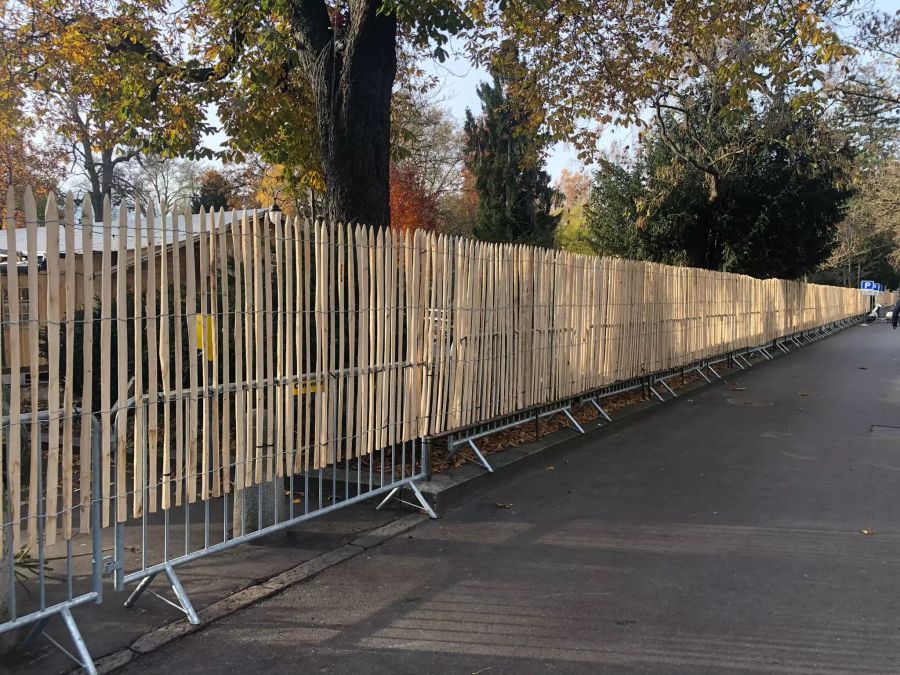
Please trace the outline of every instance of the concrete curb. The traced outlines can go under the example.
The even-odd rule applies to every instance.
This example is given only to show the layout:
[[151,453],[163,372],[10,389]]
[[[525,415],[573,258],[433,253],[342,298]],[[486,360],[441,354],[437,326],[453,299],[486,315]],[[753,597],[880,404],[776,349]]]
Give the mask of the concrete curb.
[[[309,580],[324,571],[411,529],[427,519],[425,515],[416,513],[407,515],[358,537],[350,543],[331,550],[282,573],[236,592],[207,606],[198,612],[201,623],[194,626],[182,618],[152,631],[135,640],[129,647],[100,658],[95,663],[98,673],[112,673],[132,661],[137,655],[150,653],[185,635],[200,631],[209,625],[299,583]],[[79,668],[74,673],[84,672]]]

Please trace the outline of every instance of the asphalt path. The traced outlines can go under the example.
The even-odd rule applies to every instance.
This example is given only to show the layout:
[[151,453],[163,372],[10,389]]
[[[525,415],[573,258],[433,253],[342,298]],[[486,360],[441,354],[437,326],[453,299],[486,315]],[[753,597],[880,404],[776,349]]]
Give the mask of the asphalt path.
[[900,334],[883,325],[860,326],[660,407],[626,425],[588,434],[546,465],[511,478],[496,477],[456,509],[289,590],[130,663],[126,673],[531,673],[649,672],[654,673],[900,673]]

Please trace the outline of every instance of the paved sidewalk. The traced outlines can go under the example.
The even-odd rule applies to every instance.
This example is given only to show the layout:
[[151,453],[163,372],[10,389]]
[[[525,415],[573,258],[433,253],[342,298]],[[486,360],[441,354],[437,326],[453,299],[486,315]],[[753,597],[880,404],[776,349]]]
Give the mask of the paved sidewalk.
[[853,328],[795,354],[690,395],[628,425],[571,441],[571,451],[526,474],[489,482],[463,506],[279,594],[127,665],[126,673],[322,672],[327,673],[590,673],[601,672],[712,673],[741,671],[765,673],[835,673],[896,672],[900,660],[900,619],[898,615],[900,548],[900,333],[881,325]]
[[[198,612],[232,594],[347,544],[361,535],[403,516],[404,512],[393,510],[375,511],[376,502],[366,502],[293,527],[284,539],[264,545],[248,544],[210,556],[178,568],[179,576]],[[81,632],[95,660],[128,647],[137,639],[160,627],[182,619],[183,614],[149,594],[145,594],[137,606],[127,609],[122,606],[133,586],[129,586],[126,592],[114,593],[107,582],[104,589],[105,598],[102,605],[84,605],[74,611]],[[0,673],[13,672],[17,675],[45,675],[70,672],[75,664],[41,637],[27,653],[15,652],[0,659]],[[72,643],[60,619],[56,618],[47,625],[48,633],[68,649]],[[173,596],[161,579],[154,586],[166,595]]]

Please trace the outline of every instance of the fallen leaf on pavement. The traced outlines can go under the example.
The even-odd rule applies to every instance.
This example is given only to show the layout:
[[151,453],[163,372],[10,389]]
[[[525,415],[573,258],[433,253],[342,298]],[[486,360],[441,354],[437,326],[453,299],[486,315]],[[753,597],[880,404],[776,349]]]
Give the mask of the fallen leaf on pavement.
[[861,529],[860,532],[865,535],[873,535],[874,533],[875,532],[869,529]]
[[746,391],[746,388],[744,387],[733,385],[731,387],[733,391]]
[[799,391],[798,396],[806,397],[810,395],[808,392],[800,392]]
[[494,505],[498,508],[500,508],[507,509],[512,508],[513,504],[511,503],[501,503],[499,502]]
[[544,469],[547,471],[551,471],[555,470],[555,466],[549,466]]

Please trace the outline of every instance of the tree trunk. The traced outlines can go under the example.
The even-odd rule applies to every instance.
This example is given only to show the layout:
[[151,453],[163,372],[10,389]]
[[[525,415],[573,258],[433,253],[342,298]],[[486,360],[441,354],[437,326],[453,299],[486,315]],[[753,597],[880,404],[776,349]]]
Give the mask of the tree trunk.
[[321,14],[299,17],[306,34],[305,42],[315,47],[316,57],[309,60],[304,66],[314,91],[325,185],[326,218],[342,222],[357,222],[380,227],[388,227],[390,220],[389,179],[391,97],[397,69],[397,26],[395,16],[378,13],[382,0],[359,0],[350,4],[350,18],[346,26],[331,24],[322,31]]

